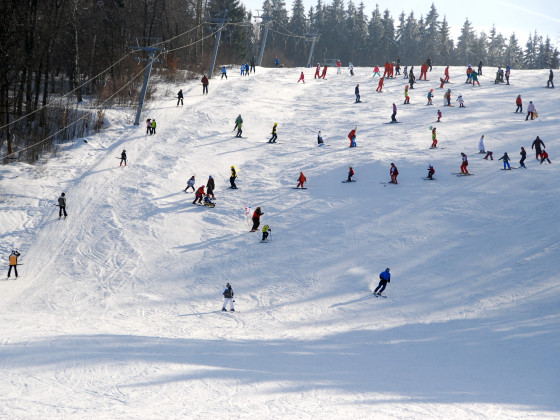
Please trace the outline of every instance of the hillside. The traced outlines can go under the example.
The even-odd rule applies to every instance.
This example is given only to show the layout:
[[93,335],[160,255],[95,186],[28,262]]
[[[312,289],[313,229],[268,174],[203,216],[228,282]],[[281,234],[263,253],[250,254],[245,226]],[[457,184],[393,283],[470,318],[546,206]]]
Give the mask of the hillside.
[[[434,67],[428,82],[418,82],[410,93],[412,105],[402,105],[405,79],[387,80],[381,94],[369,68],[356,68],[354,77],[329,70],[326,80],[312,80],[314,69],[259,69],[244,79],[231,71],[228,80],[212,79],[206,96],[198,83],[172,86],[161,83],[142,117],[157,119],[157,135],[147,137],[144,125],[135,128],[131,111],[107,110],[111,126],[100,135],[62,146],[57,156],[35,167],[20,163],[0,167],[0,250],[4,263],[13,246],[22,252],[21,278],[0,281],[0,418],[312,418],[385,419],[560,418],[559,240],[558,97],[555,90],[543,89],[547,71],[513,71],[510,86],[494,85],[490,68],[477,87],[464,84],[464,68],[451,68],[452,104],[461,92],[467,108],[441,106],[443,90],[437,88],[444,68]],[[182,191],[193,173],[199,187],[211,174],[216,180],[217,206],[213,209],[192,205],[193,194]],[[260,233],[249,233],[244,207],[263,208],[262,223],[272,227],[272,242],[260,244]],[[540,117],[532,122],[514,112],[516,95],[535,103]],[[501,155],[508,151],[516,168],[521,145],[528,151],[527,168],[501,172]],[[236,313],[221,313],[222,291],[227,281],[234,286]],[[393,275],[384,299],[372,297],[380,273],[389,266]],[[539,164],[530,145],[537,135],[545,142],[552,164]],[[66,191],[69,218],[59,221],[55,199]],[[444,114],[437,128],[440,149],[429,149],[437,108]],[[469,156],[471,177],[458,177],[461,151]],[[484,160],[476,147],[482,134],[495,160]],[[227,189],[231,164],[238,168],[238,190]],[[391,161],[399,167],[399,185],[387,185]],[[243,140],[231,131],[238,113],[244,118]],[[308,177],[308,190],[294,190],[300,170]],[[357,148],[351,150],[346,134],[357,125]],[[278,144],[267,144],[273,123],[278,122]],[[356,171],[357,183],[343,184],[349,165]],[[392,102],[397,103],[399,124],[389,124]],[[424,181],[429,163],[434,164],[437,181]],[[175,94],[183,87],[186,105],[177,108]],[[435,88],[435,106],[425,106],[428,89]],[[363,104],[354,104],[354,87],[359,82]],[[117,166],[123,148],[130,158],[127,167]],[[316,147],[316,132],[321,129],[327,147]],[[306,72],[307,84],[295,84],[302,70]]]

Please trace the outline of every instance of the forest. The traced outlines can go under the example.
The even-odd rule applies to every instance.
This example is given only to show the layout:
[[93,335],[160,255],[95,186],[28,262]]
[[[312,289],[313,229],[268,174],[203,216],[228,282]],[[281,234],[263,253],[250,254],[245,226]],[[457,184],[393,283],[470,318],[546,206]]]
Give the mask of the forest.
[[284,0],[264,0],[261,10],[253,16],[239,0],[0,0],[4,14],[0,27],[0,149],[3,164],[13,158],[33,162],[45,152],[53,150],[58,142],[64,142],[102,127],[105,108],[113,106],[136,106],[148,57],[147,46],[156,49],[153,74],[167,80],[194,78],[208,72],[217,35],[220,31],[217,65],[233,65],[243,63],[258,55],[265,28],[267,35],[262,62],[262,66],[272,66],[276,56],[286,66],[305,66],[313,44],[312,65],[334,59],[357,66],[372,66],[399,58],[402,65],[420,65],[429,55],[434,65],[460,65],[477,64],[480,59],[488,66],[510,66],[514,69],[558,68],[559,53],[548,36],[532,33],[522,47],[515,33],[502,35],[494,27],[488,34],[474,30],[476,23],[466,19],[457,40],[451,38],[449,24],[433,5],[425,14],[402,13],[395,19],[389,10],[380,11],[378,6],[368,17],[363,1],[357,6],[353,1],[333,0],[329,3],[318,0],[316,6],[305,10],[302,0],[294,0],[289,10]]

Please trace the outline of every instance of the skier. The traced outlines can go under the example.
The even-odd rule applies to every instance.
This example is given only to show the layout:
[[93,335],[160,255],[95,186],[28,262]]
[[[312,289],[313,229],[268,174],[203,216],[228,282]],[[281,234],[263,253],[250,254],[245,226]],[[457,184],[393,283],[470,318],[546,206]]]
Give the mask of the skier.
[[397,108],[395,103],[393,103],[392,109],[391,122],[395,123],[397,122],[396,117],[397,112]]
[[321,75],[320,78],[326,79],[327,70],[328,66],[326,64],[324,67]]
[[184,190],[185,192],[189,192],[187,190],[190,188],[192,188],[194,193],[195,189],[194,187],[195,181],[195,177],[194,175],[188,180],[187,185],[187,186]]
[[221,79],[223,79],[225,77],[227,80],[227,72],[225,64],[223,67],[222,65],[221,74]]
[[511,69],[510,71],[510,67],[509,64],[506,68],[505,76],[507,84],[506,82],[507,85],[511,84],[509,82],[510,73]]
[[510,159],[506,151],[504,154],[499,160],[503,160],[504,170],[506,169],[511,170],[511,168],[509,162]]
[[443,78],[440,78],[440,85],[439,87],[441,90],[444,86],[445,82]]
[[523,113],[523,109],[521,95],[518,95],[517,99],[516,97],[516,103],[517,107],[515,113],[519,113],[517,112]]
[[241,116],[241,114],[239,114],[235,121],[235,125],[234,130],[237,129],[236,137],[242,137],[242,128],[243,120]]
[[390,268],[386,268],[386,270],[379,274],[380,281],[373,293],[377,296],[381,296],[382,293],[385,289],[388,282],[390,282],[390,277],[391,279],[390,272]]
[[250,61],[250,72],[255,72],[256,74],[255,61],[255,57],[253,56]]
[[341,74],[341,63],[340,59],[338,60],[337,61],[337,74]]
[[397,179],[397,177],[399,173],[397,168],[394,163],[391,163],[390,174],[391,179],[390,183],[398,184]]
[[355,173],[354,172],[352,167],[350,165],[349,168],[347,182],[352,182],[352,175],[353,177]]
[[257,207],[252,217],[253,224],[251,232],[253,232],[257,231],[260,224],[260,215],[261,217],[264,213],[262,211],[260,206],[258,207]]
[[464,101],[461,93],[459,93],[458,98],[457,96],[456,103],[458,100],[459,104],[459,107],[464,107]]
[[271,143],[276,143],[277,137],[277,123],[274,123],[273,127],[272,132],[271,131],[272,136],[269,140],[268,142]]
[[323,146],[324,144],[324,143],[321,132],[319,129],[317,137],[318,146]]
[[435,148],[437,147],[438,139],[437,141],[436,127],[433,127],[432,130],[432,143],[431,148]]
[[146,134],[151,134],[151,119],[148,118],[146,121],[146,125],[147,129]]
[[298,183],[296,188],[304,188],[304,183],[306,182],[306,178],[302,171],[300,174],[298,178]]
[[304,77],[304,72],[302,71],[300,75],[300,79],[299,77],[297,84],[298,83],[301,81],[302,81],[304,85],[305,83]]
[[408,77],[408,72],[407,67],[406,65],[403,71],[403,79],[408,79],[409,75]]
[[262,229],[262,237],[261,242],[264,242],[268,240],[269,233],[271,232],[271,227],[270,229],[269,225],[265,224]]
[[426,64],[426,60],[422,65],[421,67],[421,71],[419,80],[422,80],[422,76],[424,76],[424,80],[426,80],[427,73],[428,67],[427,62]]
[[[413,71],[414,67],[412,65],[408,74],[410,89],[413,89],[413,86],[415,81],[415,77],[413,73]],[[406,69],[405,67],[405,71],[406,73]]]
[[[208,94],[208,89],[209,81],[206,75],[203,75],[201,82],[203,86],[203,96],[205,93]],[[227,75],[226,78],[227,80]]]
[[378,86],[376,90],[378,92],[382,92],[382,88],[384,83],[384,77],[381,77],[379,81]]
[[550,88],[554,88],[553,80],[554,76],[553,70],[551,69],[550,68],[549,77],[547,83],[547,88],[552,87]]
[[482,75],[482,67],[483,63],[482,60],[480,60],[478,66],[478,75]]
[[181,106],[183,106],[183,93],[182,89],[180,89],[177,95],[178,101],[177,100],[177,105],[178,107],[180,102]]
[[542,149],[545,149],[546,147],[544,143],[540,138],[538,135],[534,141],[533,140],[532,147],[531,146],[532,150],[534,148],[536,152],[536,159],[539,159],[539,157],[542,153]]
[[473,86],[475,86],[475,81],[480,87],[480,84],[478,80],[478,73],[475,71],[474,70],[471,74],[472,82]]
[[210,174],[208,179],[206,187],[208,196],[212,196],[212,198],[215,198],[213,192],[215,188],[215,183],[213,178]]
[[374,69],[373,76],[374,79],[377,74],[380,78],[381,77],[380,72],[378,65],[376,65]]
[[361,102],[360,98],[359,84],[357,84],[355,88],[355,92],[356,98],[355,103],[357,103]]
[[441,122],[440,121],[442,117],[442,113],[441,110],[438,110],[437,113],[437,118],[438,116],[437,122]]
[[204,196],[204,184],[197,189],[197,190],[195,194],[195,198],[192,204],[197,204],[197,202],[200,204],[202,204],[202,200]]
[[484,139],[484,135],[482,135],[479,141],[478,146],[479,152],[480,154],[485,153],[486,153],[485,150]]
[[352,62],[349,63],[349,67],[350,75],[353,76],[354,76],[354,67],[352,63]]
[[484,159],[484,160],[488,160],[489,157],[491,161],[492,159],[493,161],[493,152],[491,151],[487,151],[485,156]]
[[122,166],[123,162],[124,162],[125,167],[127,164],[126,162],[127,158],[126,154],[126,150],[123,149],[122,153],[121,154],[121,158],[120,165],[118,166]]
[[464,82],[470,84],[472,80],[471,78],[472,70],[473,72],[471,65],[468,65],[466,73],[467,75],[467,80]]
[[467,155],[465,153],[461,153],[462,161],[461,168],[460,166],[461,172],[461,174],[468,175],[469,175],[469,173],[467,169],[468,163]]
[[527,111],[526,122],[528,119],[530,115],[531,119],[532,120],[534,119],[535,107],[531,100],[530,102],[527,109],[528,113]]
[[524,163],[525,159],[526,161],[526,156],[527,154],[524,148],[525,147],[521,147],[521,149],[520,156],[521,154],[520,167],[527,169]]
[[156,134],[156,120],[154,119],[152,119],[151,124],[151,134]]
[[435,174],[435,170],[431,164],[429,164],[428,170],[428,174],[427,178],[431,180],[433,180],[433,175]]
[[541,154],[541,159],[540,164],[542,164],[545,160],[548,161],[549,165],[551,162],[549,158],[548,159],[548,154],[544,149]]
[[228,303],[230,304],[230,311],[232,312],[236,311],[234,309],[234,299],[233,301],[234,292],[230,284],[231,283],[227,283],[223,292],[224,300],[225,298],[224,303],[222,309],[222,311],[228,312],[226,308]]
[[351,131],[348,135],[348,137],[350,140],[350,146],[348,147],[356,147],[356,128],[352,130]]
[[444,83],[450,82],[449,81],[449,66],[447,66],[444,71]]
[[59,213],[59,219],[61,218],[64,213],[64,218],[68,217],[67,216],[66,207],[66,201],[65,194],[63,191],[58,199]]
[[231,189],[237,189],[235,182],[236,176],[237,178],[235,167],[233,166],[231,166],[230,186]]
[[406,85],[404,91],[405,101],[404,99],[404,104],[408,104],[410,103],[409,92],[409,85]]
[[433,89],[430,89],[430,90],[427,95],[428,102],[427,105],[433,105],[432,101],[433,99]]
[[316,69],[315,73],[314,78],[321,78],[320,73],[320,63],[317,63]]
[[14,269],[15,277],[17,278],[18,276],[17,265],[17,259],[21,254],[17,251],[19,250],[12,250],[11,254],[9,256],[9,270],[6,278],[10,278],[10,276],[12,268]]
[[451,89],[448,89],[446,93],[444,95],[444,99],[447,103],[446,102],[446,106],[451,106],[450,99],[451,101]]

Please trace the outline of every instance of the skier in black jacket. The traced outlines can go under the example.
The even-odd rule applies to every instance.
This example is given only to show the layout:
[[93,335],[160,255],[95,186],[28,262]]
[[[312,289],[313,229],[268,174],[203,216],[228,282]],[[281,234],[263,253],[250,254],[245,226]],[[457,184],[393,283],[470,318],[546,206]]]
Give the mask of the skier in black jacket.
[[212,196],[212,198],[215,198],[213,192],[215,188],[215,185],[213,177],[210,175],[206,186],[207,190],[207,194],[208,196]]
[[233,303],[234,303],[233,299],[234,293],[232,288],[230,284],[228,282],[223,292],[224,300],[225,298],[224,303],[222,309],[222,311],[227,311],[226,306],[227,308],[228,301],[230,305],[230,310],[231,312],[235,311]]

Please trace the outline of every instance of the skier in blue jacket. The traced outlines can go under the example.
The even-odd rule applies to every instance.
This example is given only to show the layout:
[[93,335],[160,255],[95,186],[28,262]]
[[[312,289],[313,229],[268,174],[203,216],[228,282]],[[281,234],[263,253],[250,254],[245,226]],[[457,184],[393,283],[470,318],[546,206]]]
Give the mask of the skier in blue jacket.
[[379,284],[375,290],[374,291],[374,295],[379,296],[381,296],[381,294],[384,290],[388,282],[390,282],[390,277],[391,279],[390,272],[390,268],[386,268],[386,270],[379,274],[380,281]]

